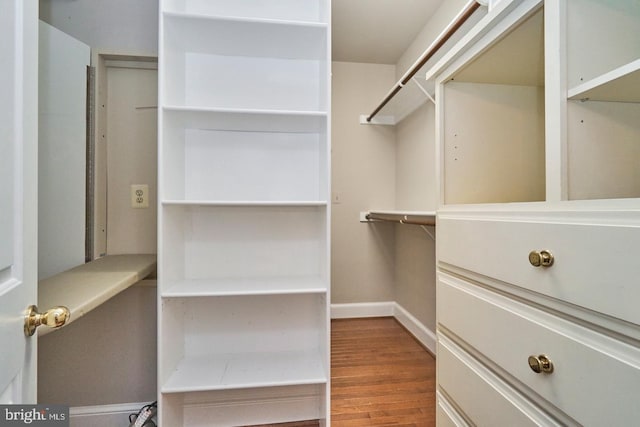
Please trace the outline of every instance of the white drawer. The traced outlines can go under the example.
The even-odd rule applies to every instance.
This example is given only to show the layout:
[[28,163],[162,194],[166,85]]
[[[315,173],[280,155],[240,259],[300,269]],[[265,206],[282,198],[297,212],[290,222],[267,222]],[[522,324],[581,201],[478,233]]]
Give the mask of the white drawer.
[[445,336],[439,333],[437,354],[438,374],[438,385],[459,407],[464,408],[465,413],[472,421],[474,425],[483,426],[558,426],[562,425],[536,407],[494,374],[489,371]]
[[[581,424],[593,426],[616,425],[632,425],[640,419],[640,405],[637,400],[640,390],[640,349],[508,298],[440,272],[437,293],[439,326],[464,339],[467,343],[534,391]],[[553,363],[554,371],[549,374],[532,372],[527,362],[528,356],[545,354]]]
[[436,419],[436,427],[469,427],[468,423],[462,418],[446,399],[446,398],[438,392],[437,393]]
[[[459,218],[442,216],[438,218],[437,254],[440,263],[447,263],[583,307],[640,325],[640,311],[637,304],[640,299],[640,286],[637,286],[640,270],[640,227],[534,222]],[[533,250],[549,250],[554,256],[554,264],[549,267],[533,267],[529,261],[529,252]]]

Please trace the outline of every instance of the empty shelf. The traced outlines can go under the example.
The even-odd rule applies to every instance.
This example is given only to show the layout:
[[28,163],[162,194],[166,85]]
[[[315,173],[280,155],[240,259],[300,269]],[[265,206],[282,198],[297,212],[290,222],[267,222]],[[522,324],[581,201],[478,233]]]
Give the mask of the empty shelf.
[[[155,272],[156,268],[156,254],[133,254],[131,255],[110,255],[82,265],[40,281],[38,285],[38,304],[41,309],[45,310],[58,305],[66,306],[72,312],[68,323],[76,320],[127,288]],[[44,335],[54,330],[50,328],[39,328],[39,334]]]
[[326,384],[327,378],[319,352],[265,352],[230,354],[223,354],[185,358],[178,365],[176,369],[162,388],[162,393],[183,393],[188,392],[255,388],[261,387],[315,384]]
[[267,277],[263,278],[211,279],[184,280],[168,286],[167,290],[162,292],[162,297],[187,297],[210,296],[255,295],[268,295],[314,293],[322,293],[327,291],[327,284],[319,277],[305,276],[307,277]]

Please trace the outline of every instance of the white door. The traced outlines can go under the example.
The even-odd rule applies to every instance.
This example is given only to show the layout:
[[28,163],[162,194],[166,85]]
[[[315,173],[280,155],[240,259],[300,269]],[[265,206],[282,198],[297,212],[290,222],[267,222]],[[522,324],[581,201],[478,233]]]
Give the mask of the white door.
[[38,118],[37,104],[38,60],[38,0],[0,0],[0,339],[0,403],[36,403],[36,370],[37,336],[26,338],[24,331],[24,318],[27,307],[36,303],[37,293],[37,140]]

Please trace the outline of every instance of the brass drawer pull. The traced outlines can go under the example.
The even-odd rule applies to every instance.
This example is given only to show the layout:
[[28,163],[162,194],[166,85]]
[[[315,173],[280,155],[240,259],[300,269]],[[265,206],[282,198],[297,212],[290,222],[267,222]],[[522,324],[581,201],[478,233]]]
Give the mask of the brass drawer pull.
[[554,368],[553,364],[549,358],[545,355],[541,355],[537,356],[529,356],[528,361],[529,367],[536,373],[544,373],[549,374],[553,372]]
[[529,261],[532,266],[537,267],[549,267],[553,265],[554,261],[554,256],[550,251],[546,250],[536,251],[534,250],[529,253]]

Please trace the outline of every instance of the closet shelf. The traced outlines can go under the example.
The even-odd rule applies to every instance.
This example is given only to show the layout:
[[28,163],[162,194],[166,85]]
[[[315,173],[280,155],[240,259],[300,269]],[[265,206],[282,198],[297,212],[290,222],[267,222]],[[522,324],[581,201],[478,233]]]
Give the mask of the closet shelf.
[[237,18],[214,16],[205,16],[181,13],[164,12],[164,39],[168,47],[188,53],[198,53],[238,57],[253,57],[304,60],[318,60],[326,56],[326,37],[328,25],[323,23],[309,23],[251,18]]
[[300,277],[286,277],[240,278],[194,279],[181,280],[167,285],[166,290],[161,293],[163,298],[182,298],[212,296],[246,296],[269,295],[299,294],[310,293],[327,293],[327,283],[319,277],[308,276]]
[[575,100],[609,101],[618,102],[640,102],[640,58],[620,67],[581,84],[573,88],[568,91],[568,99]]
[[321,207],[327,205],[327,201],[317,201],[313,200],[309,201],[270,201],[266,200],[262,201],[245,201],[241,200],[237,201],[220,201],[198,200],[163,200],[162,203],[165,206],[196,206],[227,207]]
[[246,17],[218,14],[203,14],[175,11],[164,11],[163,16],[169,19],[176,19],[193,20],[197,21],[202,20],[208,25],[214,25],[219,22],[228,22],[230,23],[263,25],[303,27],[328,29],[328,24],[314,21],[277,19],[254,17]]
[[435,211],[407,211],[385,210],[371,210],[373,211],[361,212],[360,215],[360,222],[375,222],[379,221],[415,225],[429,225],[434,226],[436,225],[435,220],[436,215]]
[[[38,306],[45,310],[58,305],[66,306],[71,312],[69,323],[77,320],[87,313],[129,287],[155,272],[156,268],[156,254],[133,254],[129,255],[109,255],[79,266],[38,282]],[[44,335],[55,330],[50,328],[38,328],[39,335]]]
[[210,1],[192,0],[170,0],[163,3],[163,9],[165,13],[190,14],[204,16],[217,16],[234,18],[261,19],[269,20],[317,23],[326,22],[327,11],[321,6],[317,0],[279,0],[276,5],[251,1],[223,0]]
[[300,385],[323,384],[327,383],[327,375],[323,366],[322,359],[318,352],[254,352],[187,357],[183,359],[161,389],[161,393],[183,393],[192,392]]
[[217,108],[212,108],[165,105],[162,110],[166,124],[171,127],[213,130],[242,131],[280,132],[303,133],[320,133],[327,124],[327,111],[307,111]]

